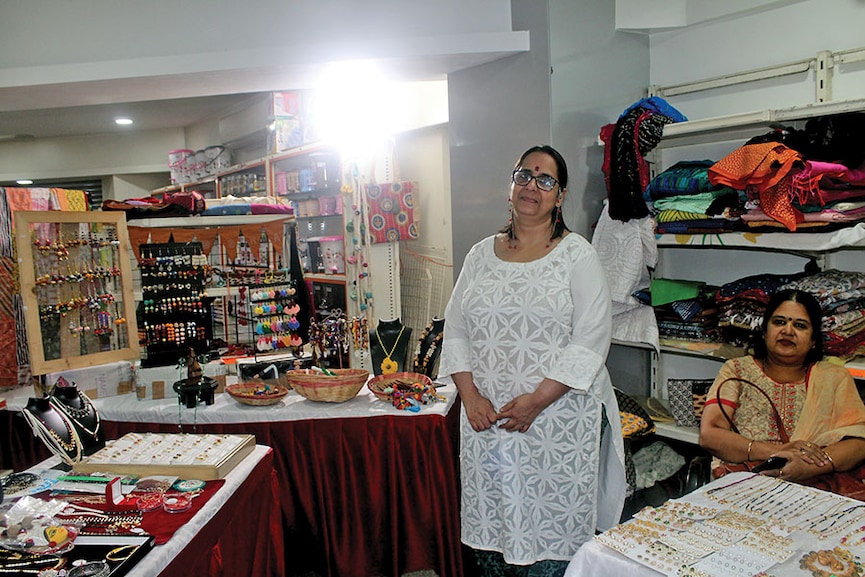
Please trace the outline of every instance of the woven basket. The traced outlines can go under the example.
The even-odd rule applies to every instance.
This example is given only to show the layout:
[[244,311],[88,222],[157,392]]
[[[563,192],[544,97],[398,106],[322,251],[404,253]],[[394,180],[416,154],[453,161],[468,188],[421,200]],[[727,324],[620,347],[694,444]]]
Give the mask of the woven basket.
[[400,384],[410,385],[419,382],[425,385],[431,385],[432,381],[429,377],[420,373],[412,372],[397,372],[399,373],[384,374],[373,377],[367,384],[368,389],[381,400],[389,403],[392,402],[391,394],[385,391],[391,389]]
[[324,402],[343,402],[354,398],[366,382],[369,376],[369,371],[361,369],[330,369],[336,375],[332,376],[306,370],[287,371],[286,376],[288,382],[297,393],[309,400]]
[[[277,403],[288,394],[289,390],[284,386],[254,381],[228,385],[225,389],[227,393],[240,403],[255,406],[265,406]],[[265,393],[255,394],[256,390],[260,390],[265,384],[271,389]]]

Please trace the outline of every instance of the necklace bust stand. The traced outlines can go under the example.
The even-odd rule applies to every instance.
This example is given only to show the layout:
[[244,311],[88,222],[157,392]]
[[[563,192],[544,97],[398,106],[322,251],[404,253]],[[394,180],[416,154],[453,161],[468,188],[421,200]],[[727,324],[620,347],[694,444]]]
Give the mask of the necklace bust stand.
[[61,413],[52,406],[47,397],[37,398],[32,396],[23,410],[22,414],[35,434],[42,440],[52,453],[60,457],[69,465],[79,462],[82,456],[82,443],[72,423]]
[[418,341],[418,350],[413,364],[414,368],[414,372],[425,375],[434,380],[437,376],[437,367],[436,367],[441,350],[445,319],[434,317],[424,330],[421,335]]
[[70,422],[82,444],[82,454],[87,457],[105,446],[105,441],[100,429],[100,418],[96,408],[91,401],[74,383],[70,383],[61,377],[53,389],[49,401],[52,407],[61,414]]
[[374,375],[380,375],[406,371],[407,360],[412,329],[402,324],[399,318],[392,320],[380,320],[377,328],[371,331],[369,340]]

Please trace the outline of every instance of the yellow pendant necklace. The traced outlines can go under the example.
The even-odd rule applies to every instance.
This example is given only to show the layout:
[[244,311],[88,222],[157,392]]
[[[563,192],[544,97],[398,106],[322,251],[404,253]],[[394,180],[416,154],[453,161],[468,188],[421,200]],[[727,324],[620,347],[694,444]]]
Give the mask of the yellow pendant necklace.
[[397,363],[391,359],[399,343],[399,341],[406,327],[403,325],[389,353],[382,341],[379,330],[376,331],[377,338],[382,350],[386,352],[386,356],[380,365],[382,374],[391,374],[396,372],[398,368],[398,363]]

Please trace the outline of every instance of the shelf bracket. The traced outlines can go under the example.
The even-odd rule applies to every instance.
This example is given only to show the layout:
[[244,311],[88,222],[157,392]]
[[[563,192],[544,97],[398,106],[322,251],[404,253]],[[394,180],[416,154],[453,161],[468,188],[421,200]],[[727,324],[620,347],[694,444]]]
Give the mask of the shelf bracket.
[[816,89],[815,100],[818,103],[824,103],[832,100],[832,73],[834,65],[834,55],[829,51],[818,51],[815,66],[815,85]]

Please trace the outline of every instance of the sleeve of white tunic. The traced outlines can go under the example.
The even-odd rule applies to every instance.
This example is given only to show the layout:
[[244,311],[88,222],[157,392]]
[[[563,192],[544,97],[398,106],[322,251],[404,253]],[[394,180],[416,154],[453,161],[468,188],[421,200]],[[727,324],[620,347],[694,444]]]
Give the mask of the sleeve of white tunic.
[[[612,330],[611,311],[611,301],[605,274],[595,251],[586,240],[569,247],[573,266],[570,272],[571,295],[574,304],[571,322],[571,335],[569,343],[561,350],[547,377],[553,379],[584,393],[606,373],[605,363],[609,350]],[[613,416],[608,414],[612,422]]]

